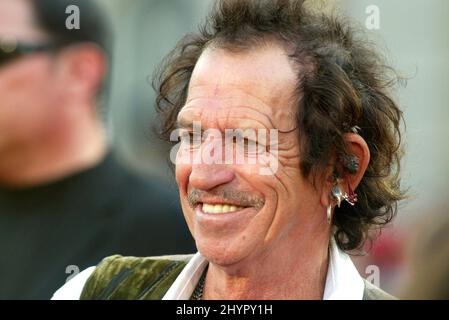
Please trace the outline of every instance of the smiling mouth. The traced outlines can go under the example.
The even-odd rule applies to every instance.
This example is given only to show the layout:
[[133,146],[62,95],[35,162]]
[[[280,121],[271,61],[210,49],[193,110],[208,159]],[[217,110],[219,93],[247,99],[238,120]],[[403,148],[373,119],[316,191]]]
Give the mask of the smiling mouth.
[[216,214],[229,213],[239,211],[244,209],[248,207],[237,206],[223,203],[224,204],[216,204],[202,203],[201,206],[202,211],[207,214]]

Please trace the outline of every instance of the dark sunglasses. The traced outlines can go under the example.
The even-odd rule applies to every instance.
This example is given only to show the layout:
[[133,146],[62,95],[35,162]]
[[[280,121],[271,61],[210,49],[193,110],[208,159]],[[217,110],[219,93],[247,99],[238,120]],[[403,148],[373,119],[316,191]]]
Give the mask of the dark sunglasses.
[[58,47],[53,43],[31,44],[21,43],[7,44],[0,41],[0,67],[14,60],[26,55],[42,52],[54,51]]

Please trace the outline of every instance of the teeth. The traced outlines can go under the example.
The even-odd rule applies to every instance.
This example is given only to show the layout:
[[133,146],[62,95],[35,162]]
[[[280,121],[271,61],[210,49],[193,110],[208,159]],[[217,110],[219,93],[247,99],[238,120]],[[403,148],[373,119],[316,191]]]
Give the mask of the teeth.
[[243,209],[243,207],[225,204],[211,204],[203,203],[202,207],[202,211],[205,213],[215,214],[220,213],[227,213],[237,211]]

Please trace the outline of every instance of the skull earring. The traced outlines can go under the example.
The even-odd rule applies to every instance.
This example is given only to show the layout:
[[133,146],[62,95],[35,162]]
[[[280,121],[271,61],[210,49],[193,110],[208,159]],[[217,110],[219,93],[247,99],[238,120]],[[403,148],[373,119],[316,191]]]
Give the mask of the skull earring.
[[341,157],[340,156],[340,160],[345,169],[351,174],[355,174],[358,172],[360,165],[360,160],[357,156],[351,155],[346,155]]

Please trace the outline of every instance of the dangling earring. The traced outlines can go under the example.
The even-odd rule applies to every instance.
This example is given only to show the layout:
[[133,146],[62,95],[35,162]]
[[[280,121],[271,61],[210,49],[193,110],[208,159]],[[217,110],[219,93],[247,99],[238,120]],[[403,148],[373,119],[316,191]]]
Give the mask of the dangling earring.
[[340,207],[342,200],[346,198],[345,197],[342,192],[342,191],[338,185],[338,179],[337,181],[332,188],[331,193],[332,198],[328,207],[327,208],[327,221],[330,226],[332,219],[332,202],[334,199],[337,203],[337,206]]
[[349,182],[348,183],[348,190],[349,194],[347,195],[345,195],[345,199],[350,205],[354,206],[358,200],[358,196],[357,193],[354,192]]
[[[348,192],[341,196],[347,202],[352,206],[354,206],[358,200],[357,194],[355,193],[350,184],[350,175],[356,174],[360,167],[360,160],[357,156],[351,155],[340,156],[340,161],[343,166],[347,171],[344,175],[345,180],[347,181],[348,188]],[[356,126],[355,129],[355,133],[357,133],[357,130],[360,130],[360,128]]]
[[351,206],[354,206],[358,200],[358,195],[354,191],[351,186],[349,182],[349,178],[348,181],[348,193],[343,193],[342,191],[338,185],[334,185],[331,192],[333,198],[336,200],[338,207],[340,207],[342,200],[344,200],[348,202]]
[[329,206],[327,208],[327,222],[330,226],[331,225],[332,217],[332,206],[330,203]]
[[338,185],[334,185],[332,189],[332,194],[333,198],[337,201],[337,206],[340,207],[342,199],[345,199],[345,197],[342,192],[342,191]]

